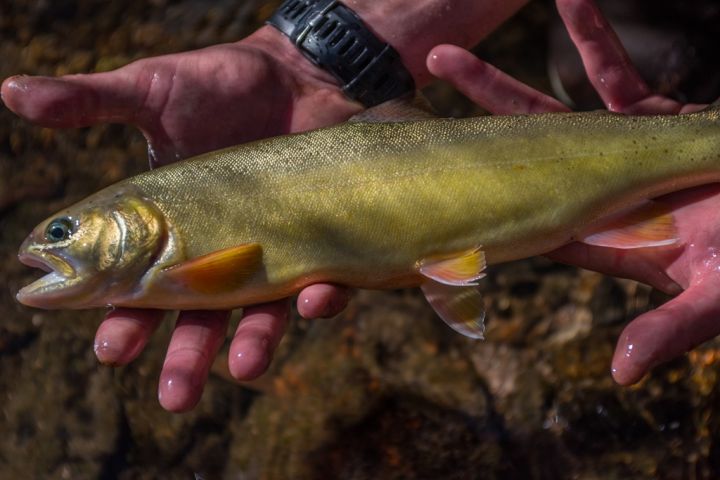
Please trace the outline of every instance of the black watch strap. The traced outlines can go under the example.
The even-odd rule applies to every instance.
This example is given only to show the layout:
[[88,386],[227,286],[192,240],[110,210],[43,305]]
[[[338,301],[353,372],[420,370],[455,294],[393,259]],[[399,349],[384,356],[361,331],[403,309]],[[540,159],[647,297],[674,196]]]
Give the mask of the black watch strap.
[[413,91],[415,87],[412,77],[402,63],[399,54],[388,44],[382,42],[369,30],[354,12],[336,0],[285,0],[267,22],[285,34],[310,61],[331,73],[344,84],[342,88],[346,95],[369,107]]

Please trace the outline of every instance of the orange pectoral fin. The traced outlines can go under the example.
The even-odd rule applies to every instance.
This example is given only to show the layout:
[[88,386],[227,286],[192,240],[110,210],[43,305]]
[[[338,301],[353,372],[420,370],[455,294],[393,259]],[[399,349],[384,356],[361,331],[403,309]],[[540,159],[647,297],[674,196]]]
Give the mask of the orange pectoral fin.
[[676,243],[679,238],[672,213],[665,207],[657,202],[649,201],[630,211],[613,217],[607,222],[597,227],[580,238],[582,242],[597,246],[626,249],[664,246]]
[[250,243],[213,252],[163,269],[164,276],[174,282],[186,286],[191,290],[202,293],[220,293],[234,290],[244,283],[249,277],[257,271],[261,264],[262,254],[262,247],[256,243]]

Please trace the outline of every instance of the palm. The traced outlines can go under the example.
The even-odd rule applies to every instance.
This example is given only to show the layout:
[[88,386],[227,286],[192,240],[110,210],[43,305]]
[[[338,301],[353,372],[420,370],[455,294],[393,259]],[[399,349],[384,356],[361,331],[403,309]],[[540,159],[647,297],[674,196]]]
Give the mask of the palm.
[[705,187],[677,193],[667,197],[667,201],[674,205],[674,214],[683,245],[677,258],[667,258],[659,259],[658,264],[667,272],[669,277],[676,281],[682,288],[687,289],[703,283],[717,281],[714,277],[719,274],[720,260],[717,256],[720,248],[720,229],[711,226],[720,225],[720,186],[712,185]]
[[212,150],[256,139],[289,132],[289,121],[280,122],[293,111],[290,76],[276,67],[271,59],[261,52],[235,45],[221,45],[199,51],[140,61],[128,67],[128,74],[138,80],[137,90],[147,92],[141,114],[135,120],[145,133],[153,152],[161,164]]
[[[254,48],[234,44],[216,46],[197,51],[138,62],[134,67],[140,71],[133,75],[145,83],[137,89],[148,91],[145,109],[147,117],[138,120],[155,151],[162,152],[160,158],[184,158],[215,149],[256,139],[324,126],[344,120],[352,113],[341,96],[330,99],[331,104],[319,105],[334,94],[320,91],[299,91],[299,81],[273,57]],[[333,99],[338,108],[333,108]]]

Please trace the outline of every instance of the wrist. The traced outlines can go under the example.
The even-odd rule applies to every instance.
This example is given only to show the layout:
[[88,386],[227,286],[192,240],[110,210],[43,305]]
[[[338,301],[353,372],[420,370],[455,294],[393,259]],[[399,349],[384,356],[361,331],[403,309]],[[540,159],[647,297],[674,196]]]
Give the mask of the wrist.
[[269,60],[278,71],[282,79],[281,81],[291,94],[291,105],[288,105],[290,112],[302,112],[302,114],[291,114],[286,118],[287,123],[284,127],[285,131],[294,132],[303,131],[331,125],[344,121],[363,110],[363,106],[347,97],[343,91],[339,82],[332,75],[308,60],[284,34],[272,27],[265,25],[247,37],[237,42],[237,45],[259,52]]
[[426,58],[430,50],[438,44],[447,43],[469,48],[475,45],[527,3],[528,0],[388,0],[381,2],[374,0],[340,0],[358,14],[369,29],[382,41],[390,44],[400,55],[405,66],[410,72],[419,88],[425,86],[432,78],[426,67]]
[[356,13],[337,0],[285,0],[266,22],[283,34],[314,64],[333,75],[342,86],[342,91],[350,98],[369,108],[395,98],[414,92],[416,88],[412,76],[404,66],[398,53],[387,43],[382,41],[370,30]]
[[247,37],[239,41],[238,43],[255,48],[272,57],[300,81],[318,87],[325,87],[340,90],[341,85],[332,75],[308,60],[286,36],[272,26],[265,25]]
[[[431,76],[426,67],[426,56],[433,47],[442,43],[450,43],[467,48],[476,44],[524,5],[529,0],[388,0],[381,2],[374,0],[341,0],[344,4],[353,10],[378,39],[389,44],[399,53],[403,63],[414,79],[417,87],[422,87],[430,81]],[[287,37],[274,27],[266,25],[239,42],[257,49],[274,58],[301,83],[340,92],[342,87],[336,78],[307,59]],[[348,103],[357,104],[349,99]]]

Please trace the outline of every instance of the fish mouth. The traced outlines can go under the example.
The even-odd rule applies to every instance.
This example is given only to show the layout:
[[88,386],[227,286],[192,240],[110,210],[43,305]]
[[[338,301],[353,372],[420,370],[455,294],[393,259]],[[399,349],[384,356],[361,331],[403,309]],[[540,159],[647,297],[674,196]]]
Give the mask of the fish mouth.
[[18,255],[19,261],[27,266],[43,270],[46,274],[20,290],[16,297],[19,302],[28,306],[43,308],[53,308],[58,301],[64,299],[71,293],[70,288],[76,284],[78,279],[74,268],[65,260],[60,257],[48,252],[38,253],[24,251]]

